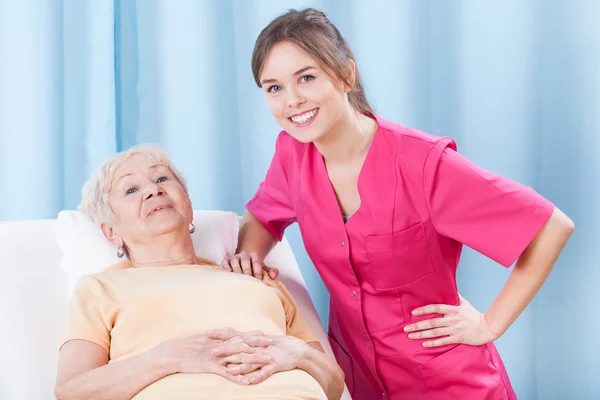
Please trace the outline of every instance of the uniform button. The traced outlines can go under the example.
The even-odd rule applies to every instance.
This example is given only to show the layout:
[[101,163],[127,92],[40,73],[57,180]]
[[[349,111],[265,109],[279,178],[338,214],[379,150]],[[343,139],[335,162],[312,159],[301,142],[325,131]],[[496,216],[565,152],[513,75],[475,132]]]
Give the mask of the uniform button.
[[365,344],[365,345],[367,348],[371,348],[371,344],[368,340]]
[[389,397],[385,394],[387,393],[382,393],[382,398],[383,400],[387,400],[388,398]]
[[356,293],[357,294],[355,290],[352,290],[350,293],[350,295],[354,297],[355,295],[356,297]]
[[344,240],[341,240],[340,242],[340,246],[343,247],[345,246],[345,244]]

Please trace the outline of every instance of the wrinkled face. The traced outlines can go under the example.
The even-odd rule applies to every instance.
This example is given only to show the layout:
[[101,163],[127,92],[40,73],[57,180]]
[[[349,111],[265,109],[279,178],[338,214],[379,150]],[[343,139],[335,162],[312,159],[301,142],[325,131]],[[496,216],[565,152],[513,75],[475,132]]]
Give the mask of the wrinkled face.
[[116,245],[126,244],[130,247],[135,244],[146,244],[151,242],[154,237],[172,232],[187,234],[189,224],[192,220],[193,213],[190,199],[184,187],[175,177],[169,168],[142,154],[136,154],[115,173],[108,197],[111,208],[115,216],[115,220],[109,223],[104,223],[102,229],[107,238]]
[[331,130],[349,107],[347,93],[351,90],[340,79],[336,79],[327,74],[309,54],[291,42],[281,42],[273,47],[267,57],[260,77],[260,81],[266,96],[266,102],[272,114],[282,128],[299,141],[306,143],[319,140]]

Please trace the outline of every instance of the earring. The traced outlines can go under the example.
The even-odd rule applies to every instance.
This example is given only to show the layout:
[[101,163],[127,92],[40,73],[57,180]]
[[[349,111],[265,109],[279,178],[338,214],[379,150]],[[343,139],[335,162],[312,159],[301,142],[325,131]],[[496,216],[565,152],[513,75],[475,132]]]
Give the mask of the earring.
[[196,229],[194,224],[192,223],[190,223],[190,227],[189,231],[191,235],[192,234],[194,233]]
[[117,252],[117,256],[120,258],[122,258],[124,256],[125,252],[125,250],[123,246],[122,246],[118,248]]

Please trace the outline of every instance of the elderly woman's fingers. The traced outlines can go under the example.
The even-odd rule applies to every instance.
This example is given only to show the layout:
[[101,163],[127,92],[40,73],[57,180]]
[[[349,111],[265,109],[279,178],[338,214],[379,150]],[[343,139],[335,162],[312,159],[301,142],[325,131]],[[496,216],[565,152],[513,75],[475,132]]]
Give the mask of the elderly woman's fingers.
[[221,363],[226,366],[229,364],[233,364],[229,369],[243,374],[251,371],[249,370],[244,372],[240,372],[242,369],[239,367],[243,364],[256,364],[260,366],[264,365],[270,362],[271,358],[268,354],[264,353],[238,353],[225,357],[221,358]]
[[245,386],[250,384],[249,380],[246,376],[242,375],[231,374],[227,367],[222,366],[218,366],[220,367],[215,368],[213,372],[214,373],[241,385],[245,385]]
[[213,330],[205,332],[207,338],[214,340],[221,340],[223,345],[241,344],[242,343],[252,347],[266,347],[273,343],[273,339],[266,335],[261,331],[243,332],[239,332],[231,328],[224,328],[222,329]]
[[255,371],[259,369],[265,365],[265,363],[255,364],[248,363],[245,363],[241,364],[230,364],[226,367],[231,375],[245,375]]
[[273,341],[272,337],[267,336],[262,333],[258,334],[244,333],[233,331],[236,333],[232,337],[223,341],[223,344],[244,343],[250,346],[255,347],[265,347],[270,345]]
[[271,364],[264,366],[257,370],[248,374],[244,375],[248,380],[252,384],[257,384],[263,381],[272,375],[275,371],[275,367]]
[[239,335],[240,333],[228,327],[225,327],[225,328],[206,331],[205,333],[206,337],[212,339],[227,340],[231,338]]
[[263,334],[254,334],[256,335],[245,334],[242,338],[244,342],[250,346],[255,347],[266,347],[272,344],[273,342],[272,338],[268,337]]
[[244,342],[235,342],[231,343],[227,343],[220,345],[216,346],[210,350],[211,354],[218,357],[227,357],[233,355],[237,353],[256,353],[260,347],[251,346]]

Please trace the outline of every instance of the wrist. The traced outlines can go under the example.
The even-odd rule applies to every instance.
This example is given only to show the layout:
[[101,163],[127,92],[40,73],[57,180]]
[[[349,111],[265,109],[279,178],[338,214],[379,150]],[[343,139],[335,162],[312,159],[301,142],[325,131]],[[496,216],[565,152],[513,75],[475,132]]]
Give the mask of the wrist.
[[488,335],[489,335],[488,342],[492,342],[496,340],[501,337],[505,330],[498,326],[497,322],[487,313],[483,313],[482,316],[487,327]]
[[315,356],[314,352],[318,351],[307,344],[306,342],[302,341],[302,345],[298,348],[298,356],[296,368],[306,371],[310,370],[310,366],[314,363],[314,356]]
[[159,345],[154,348],[153,361],[153,366],[163,374],[163,376],[166,376],[180,372],[181,368],[181,353],[178,348],[177,341],[169,341]]

